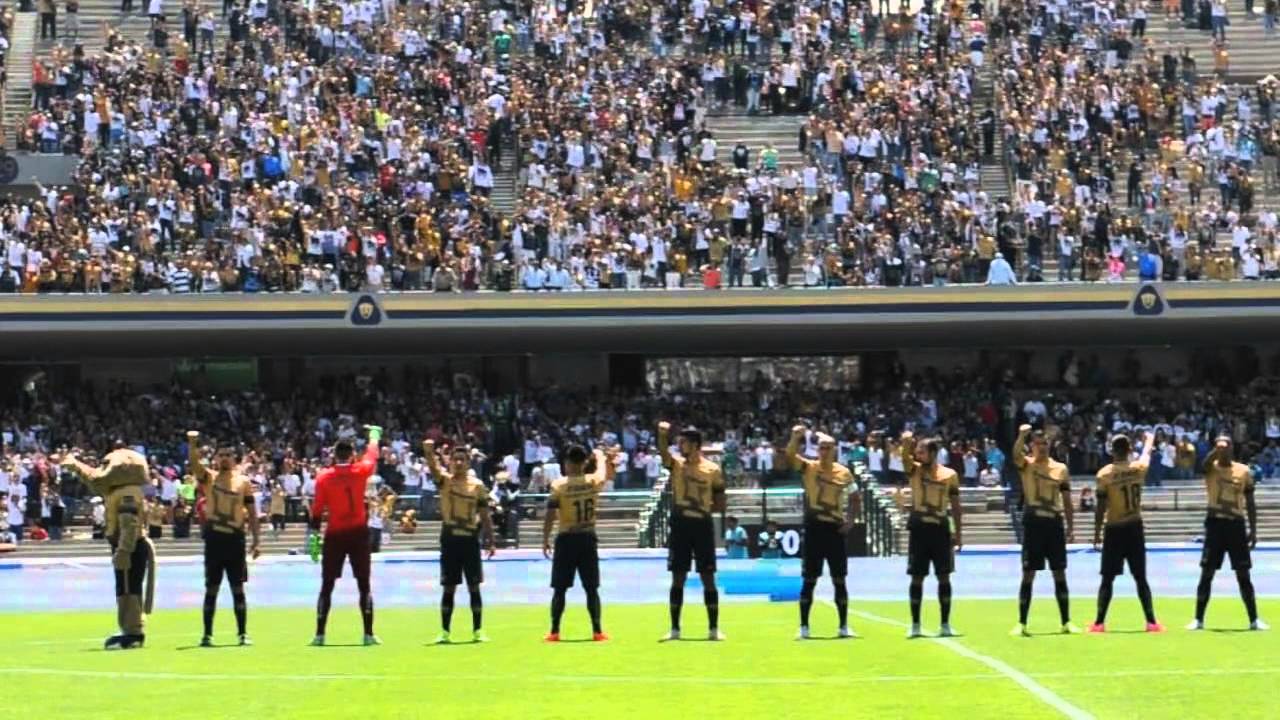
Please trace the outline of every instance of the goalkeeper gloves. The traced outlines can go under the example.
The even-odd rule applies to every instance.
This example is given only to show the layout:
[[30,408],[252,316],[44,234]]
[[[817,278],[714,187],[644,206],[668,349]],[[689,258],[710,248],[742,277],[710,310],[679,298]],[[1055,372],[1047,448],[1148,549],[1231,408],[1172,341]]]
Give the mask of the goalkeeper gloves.
[[313,533],[310,537],[308,545],[308,552],[313,563],[319,563],[321,552],[321,539],[318,533]]
[[379,442],[382,436],[383,430],[382,426],[372,425],[368,425],[367,428],[369,435],[369,440],[372,442]]

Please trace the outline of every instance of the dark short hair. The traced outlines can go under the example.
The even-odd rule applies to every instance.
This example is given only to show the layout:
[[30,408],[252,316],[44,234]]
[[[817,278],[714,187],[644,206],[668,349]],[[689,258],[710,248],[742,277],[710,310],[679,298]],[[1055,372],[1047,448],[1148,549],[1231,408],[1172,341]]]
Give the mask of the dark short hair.
[[726,521],[738,522],[738,520],[737,516],[732,515],[728,515]]
[[1123,455],[1128,456],[1132,449],[1132,443],[1129,437],[1123,434],[1119,434],[1112,438],[1111,447],[1113,456]]
[[576,464],[580,464],[585,463],[588,458],[588,454],[585,448],[577,444],[573,444],[568,447],[565,452],[564,457],[566,461]]
[[334,454],[337,459],[342,460],[348,459],[354,455],[354,445],[348,440],[339,440],[334,447]]
[[701,444],[703,440],[702,432],[694,426],[688,426],[680,431],[680,437],[685,440],[696,443]]

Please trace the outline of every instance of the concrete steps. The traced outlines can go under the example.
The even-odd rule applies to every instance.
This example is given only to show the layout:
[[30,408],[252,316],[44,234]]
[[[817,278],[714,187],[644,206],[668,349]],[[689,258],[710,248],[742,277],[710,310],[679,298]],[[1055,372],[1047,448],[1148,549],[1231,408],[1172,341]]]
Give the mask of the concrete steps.
[[[82,0],[79,13],[79,35],[77,39],[64,37],[65,13],[59,13],[59,39],[55,41],[36,41],[43,57],[57,44],[69,48],[78,42],[83,45],[86,55],[90,56],[100,53],[106,46],[107,37],[103,29],[104,23],[121,34],[123,38],[148,48],[152,47],[151,21],[147,14],[147,0],[134,0],[133,12],[127,14],[121,13],[119,0]],[[182,3],[178,0],[166,0],[163,6],[169,38],[168,46],[171,52],[183,38]],[[198,0],[199,8],[213,12],[216,21],[215,48],[221,44],[227,33],[227,24],[221,16],[221,3],[216,0]]]
[[38,22],[38,14],[32,13],[16,13],[10,39],[10,49],[7,59],[8,80],[5,91],[3,120],[5,131],[4,145],[10,149],[14,148],[20,127],[24,126],[33,105],[32,71]]
[[[1251,17],[1244,10],[1244,2],[1235,1],[1228,3],[1229,22],[1225,34],[1229,56],[1227,79],[1233,82],[1254,82],[1270,74],[1280,72],[1277,55],[1280,50],[1280,31],[1275,37],[1267,38],[1263,29],[1261,12],[1265,3],[1259,1],[1255,2],[1256,15]],[[1171,23],[1166,21],[1161,12],[1153,7],[1148,23],[1147,36],[1158,48],[1168,41],[1176,48],[1188,47],[1196,62],[1197,72],[1203,76],[1211,76],[1214,72],[1213,32],[1184,27],[1180,20]]]
[[761,153],[769,143],[778,152],[779,167],[803,167],[805,158],[798,148],[799,130],[806,120],[804,115],[748,115],[744,113],[726,113],[707,116],[705,126],[717,141],[717,161],[731,166],[734,147],[741,142],[746,145],[749,151],[750,166],[754,168],[761,158]]

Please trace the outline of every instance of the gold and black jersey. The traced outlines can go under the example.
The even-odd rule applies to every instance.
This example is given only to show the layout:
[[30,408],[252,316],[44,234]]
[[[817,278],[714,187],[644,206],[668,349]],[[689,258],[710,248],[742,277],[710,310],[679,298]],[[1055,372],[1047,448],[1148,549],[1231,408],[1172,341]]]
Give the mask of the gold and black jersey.
[[243,533],[248,519],[248,513],[256,511],[251,483],[241,475],[232,472],[215,476],[207,473],[202,484],[206,497],[206,522],[212,531],[224,533]]
[[1029,458],[1018,467],[1021,478],[1025,512],[1039,516],[1061,516],[1064,512],[1062,492],[1070,489],[1069,471],[1066,465],[1050,458],[1044,462],[1037,462]]
[[857,488],[852,474],[847,467],[834,462],[829,469],[823,469],[818,462],[805,462],[802,473],[805,502],[805,521],[843,524],[845,520],[845,509],[848,503],[849,493]]
[[447,480],[440,489],[439,495],[442,520],[442,532],[446,535],[475,535],[480,524],[479,513],[488,506],[488,492],[483,483],[476,479],[469,479],[462,482]]
[[1253,486],[1253,478],[1248,466],[1244,464],[1234,462],[1226,468],[1213,463],[1206,473],[1206,483],[1208,511],[1211,516],[1232,519],[1241,519],[1245,517],[1246,509],[1246,495]]
[[557,480],[551,485],[547,508],[556,510],[560,533],[594,533],[600,497],[605,484],[593,482],[584,477]]
[[1097,473],[1097,496],[1104,509],[1106,526],[1120,525],[1141,521],[1141,504],[1142,492],[1149,465],[1141,462],[1110,463]]
[[956,472],[948,467],[936,464],[931,468],[918,464],[913,467],[909,477],[911,492],[911,513],[925,522],[940,523],[946,520],[951,499],[959,496],[959,478]]
[[676,515],[689,518],[710,518],[714,508],[714,496],[725,493],[725,485],[720,466],[704,458],[695,464],[680,458],[673,458],[671,467],[673,500],[676,510]]

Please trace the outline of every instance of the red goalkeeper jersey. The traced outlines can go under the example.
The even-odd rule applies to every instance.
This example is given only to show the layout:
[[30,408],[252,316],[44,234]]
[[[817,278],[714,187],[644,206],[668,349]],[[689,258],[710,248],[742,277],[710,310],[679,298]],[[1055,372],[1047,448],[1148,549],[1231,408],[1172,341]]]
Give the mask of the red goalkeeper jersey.
[[329,515],[326,534],[368,527],[365,500],[368,478],[375,472],[379,451],[377,443],[370,441],[361,461],[354,463],[338,464],[322,470],[317,475],[315,495],[311,510],[311,518],[320,518],[327,508]]

